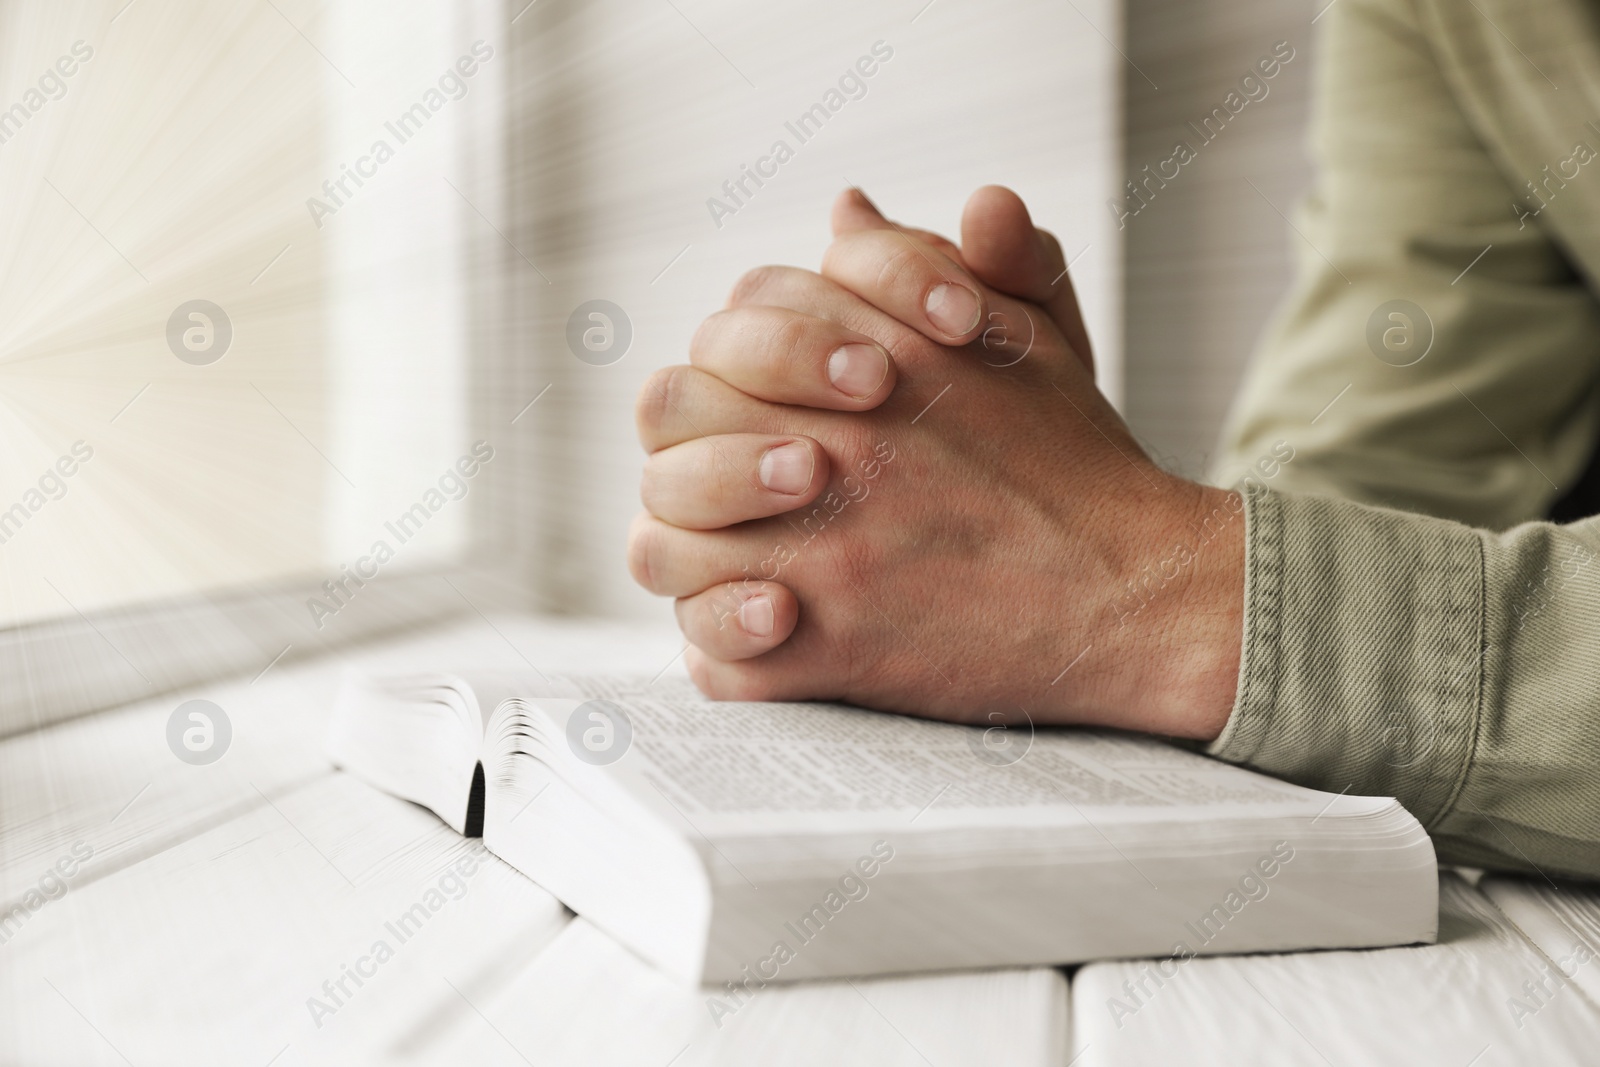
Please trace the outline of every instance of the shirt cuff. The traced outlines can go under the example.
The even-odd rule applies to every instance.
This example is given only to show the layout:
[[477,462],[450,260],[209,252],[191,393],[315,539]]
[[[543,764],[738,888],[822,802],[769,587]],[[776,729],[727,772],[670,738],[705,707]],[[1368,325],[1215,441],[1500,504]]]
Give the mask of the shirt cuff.
[[1448,812],[1464,781],[1478,720],[1483,658],[1484,572],[1482,540],[1476,532],[1457,523],[1314,495],[1283,493],[1250,485],[1245,491],[1246,541],[1245,617],[1240,674],[1234,709],[1221,735],[1204,750],[1213,756],[1328,792],[1395,797],[1427,827]]

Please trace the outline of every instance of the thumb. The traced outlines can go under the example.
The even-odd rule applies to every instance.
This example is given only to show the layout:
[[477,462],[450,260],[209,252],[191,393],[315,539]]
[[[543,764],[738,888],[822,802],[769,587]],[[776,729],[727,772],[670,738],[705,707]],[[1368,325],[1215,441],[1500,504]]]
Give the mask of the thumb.
[[1089,340],[1059,242],[1048,232],[1034,227],[1023,200],[1006,187],[991,185],[979,189],[970,197],[964,209],[961,228],[962,250],[968,270],[985,284],[1000,292],[1041,305],[1092,375],[1093,363]]

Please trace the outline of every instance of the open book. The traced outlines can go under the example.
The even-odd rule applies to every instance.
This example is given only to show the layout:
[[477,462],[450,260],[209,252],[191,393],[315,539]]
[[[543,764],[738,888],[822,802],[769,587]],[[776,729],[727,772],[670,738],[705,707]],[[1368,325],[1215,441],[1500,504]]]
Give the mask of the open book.
[[1419,823],[1394,800],[1323,793],[1294,786],[1152,740],[1098,730],[961,727],[831,704],[709,703],[685,681],[486,674],[347,678],[334,713],[329,752],[336,763],[382,789],[432,809],[645,958],[686,979],[746,986],[791,979],[1086,961],[1101,958],[1393,945],[1436,939],[1438,890],[1434,849]]

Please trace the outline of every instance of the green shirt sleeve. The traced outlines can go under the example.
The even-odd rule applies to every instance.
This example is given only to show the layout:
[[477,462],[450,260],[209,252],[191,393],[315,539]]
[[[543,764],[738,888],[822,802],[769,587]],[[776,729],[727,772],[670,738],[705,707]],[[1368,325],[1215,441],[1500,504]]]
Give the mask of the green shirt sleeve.
[[1497,534],[1453,522],[1321,496],[1254,488],[1246,492],[1246,620],[1238,697],[1226,730],[1207,750],[1218,757],[1335,793],[1396,796],[1430,831],[1445,862],[1600,880],[1600,519],[1573,524],[1530,523]]
[[[1236,707],[1212,754],[1329,791],[1398,797],[1429,829],[1444,861],[1600,880],[1600,519],[1563,527],[1539,520],[1582,470],[1600,430],[1600,310],[1544,220],[1520,218],[1512,205],[1521,184],[1483,116],[1462,110],[1470,79],[1508,78],[1504,72],[1462,69],[1419,20],[1411,0],[1343,0],[1326,11],[1313,142],[1320,178],[1296,218],[1299,279],[1248,372],[1212,476],[1224,484],[1246,472],[1246,623]],[[1368,339],[1374,313],[1396,299],[1415,304],[1432,339],[1410,351]],[[1524,73],[1508,44],[1505,70]],[[1529,73],[1529,94],[1548,90]]]
[[[1468,121],[1457,82],[1504,79],[1495,70],[1464,69],[1419,26],[1410,0],[1341,0],[1324,14],[1311,137],[1318,178],[1286,236],[1297,256],[1297,280],[1244,377],[1210,476],[1228,485],[1286,443],[1294,457],[1269,481],[1273,487],[1321,492],[1497,529],[1548,515],[1550,505],[1575,483],[1600,435],[1600,303],[1541,218],[1520,218],[1512,205],[1529,198],[1518,176],[1527,165],[1502,158],[1482,117]],[[1550,87],[1529,68],[1527,82],[1511,82],[1504,92],[1529,94],[1528,110],[1549,109]],[[1596,134],[1574,121],[1571,138]],[[1471,6],[1461,5],[1460,18],[1481,20]],[[1525,62],[1506,45],[1513,70]]]

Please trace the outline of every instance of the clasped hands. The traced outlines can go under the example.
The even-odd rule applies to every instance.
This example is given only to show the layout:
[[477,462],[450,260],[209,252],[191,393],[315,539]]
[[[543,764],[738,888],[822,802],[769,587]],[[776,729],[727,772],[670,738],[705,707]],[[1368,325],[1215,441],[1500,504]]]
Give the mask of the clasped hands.
[[[648,457],[640,491],[645,508],[629,534],[629,568],[645,589],[674,598],[691,678],[712,698],[750,700],[828,699],[963,722],[1089,723],[1201,739],[1217,736],[1234,702],[1242,625],[1244,524],[1238,496],[1170,476],[1150,459],[1094,384],[1092,356],[1059,243],[1033,224],[1020,198],[998,186],[974,193],[962,215],[961,244],[889,222],[855,189],[843,193],[833,208],[833,241],[818,272],[762,266],[739,279],[725,309],[707,318],[690,342],[690,364],[656,372],[639,395],[636,423]],[[1150,581],[1151,566],[1179,550],[1187,562],[1175,577]]]

